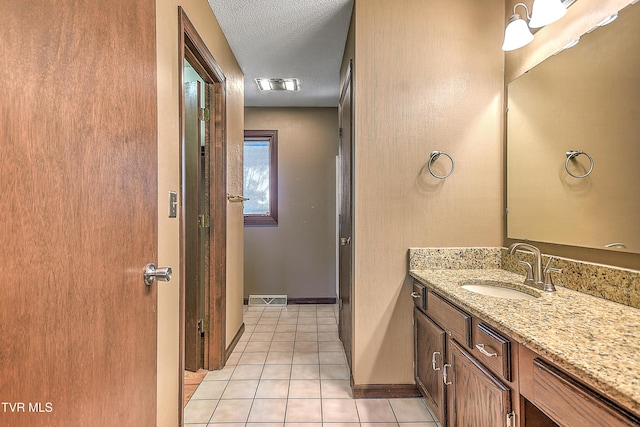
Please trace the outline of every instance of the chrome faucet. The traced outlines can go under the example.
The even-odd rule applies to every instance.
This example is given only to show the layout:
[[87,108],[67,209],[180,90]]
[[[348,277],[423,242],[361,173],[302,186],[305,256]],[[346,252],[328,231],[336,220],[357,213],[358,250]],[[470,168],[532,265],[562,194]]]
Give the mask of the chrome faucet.
[[527,277],[525,280],[525,284],[530,285],[548,292],[552,292],[556,291],[555,287],[552,280],[551,273],[556,272],[561,272],[562,270],[548,266],[553,258],[552,256],[546,266],[543,270],[542,263],[542,256],[540,250],[535,246],[525,243],[519,242],[511,245],[508,250],[509,254],[513,255],[518,248],[526,249],[529,252],[535,255],[535,264],[533,268],[530,263],[523,261],[518,261],[526,266],[527,266]]

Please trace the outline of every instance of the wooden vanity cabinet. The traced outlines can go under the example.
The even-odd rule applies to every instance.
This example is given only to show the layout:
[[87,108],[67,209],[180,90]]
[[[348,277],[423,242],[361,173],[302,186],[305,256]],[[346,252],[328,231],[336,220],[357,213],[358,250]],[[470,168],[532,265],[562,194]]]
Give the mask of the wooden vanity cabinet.
[[484,319],[470,315],[441,295],[418,283],[416,305],[414,309],[415,363],[416,382],[427,403],[444,427],[640,427],[640,414],[633,413],[584,384],[577,378],[566,373],[541,356],[488,325]]
[[[436,293],[429,291],[426,294],[426,310],[422,310],[417,298],[414,311],[415,365],[415,380],[426,402],[443,426],[506,427],[514,426],[511,407],[512,391],[496,374],[482,364],[471,354],[472,336],[472,317]],[[510,354],[500,346],[499,366],[501,374],[503,355],[508,358]],[[494,341],[485,340],[489,351],[498,346]],[[486,327],[491,337],[495,338],[497,334]]]

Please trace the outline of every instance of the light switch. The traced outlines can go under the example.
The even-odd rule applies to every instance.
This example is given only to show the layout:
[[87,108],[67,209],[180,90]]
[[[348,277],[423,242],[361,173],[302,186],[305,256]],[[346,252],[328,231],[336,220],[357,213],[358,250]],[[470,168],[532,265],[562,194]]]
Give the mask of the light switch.
[[177,216],[177,207],[178,203],[177,198],[177,193],[174,191],[169,191],[169,218],[176,218]]

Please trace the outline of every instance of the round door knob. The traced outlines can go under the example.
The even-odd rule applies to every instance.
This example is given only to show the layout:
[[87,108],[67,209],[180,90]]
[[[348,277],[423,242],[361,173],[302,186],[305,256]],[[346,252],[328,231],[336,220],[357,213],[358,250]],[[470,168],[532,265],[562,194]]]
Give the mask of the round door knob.
[[144,274],[143,274],[145,285],[149,286],[153,283],[156,278],[161,281],[167,282],[171,280],[172,270],[171,266],[158,268],[152,263],[150,263],[145,266]]

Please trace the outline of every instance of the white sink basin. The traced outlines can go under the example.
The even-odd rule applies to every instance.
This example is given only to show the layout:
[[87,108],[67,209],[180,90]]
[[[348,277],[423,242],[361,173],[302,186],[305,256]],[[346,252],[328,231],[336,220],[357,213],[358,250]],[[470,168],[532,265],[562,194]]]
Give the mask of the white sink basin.
[[472,292],[488,296],[510,299],[527,300],[538,298],[541,294],[531,289],[527,288],[523,285],[519,285],[514,283],[489,280],[468,280],[461,283],[462,288]]

